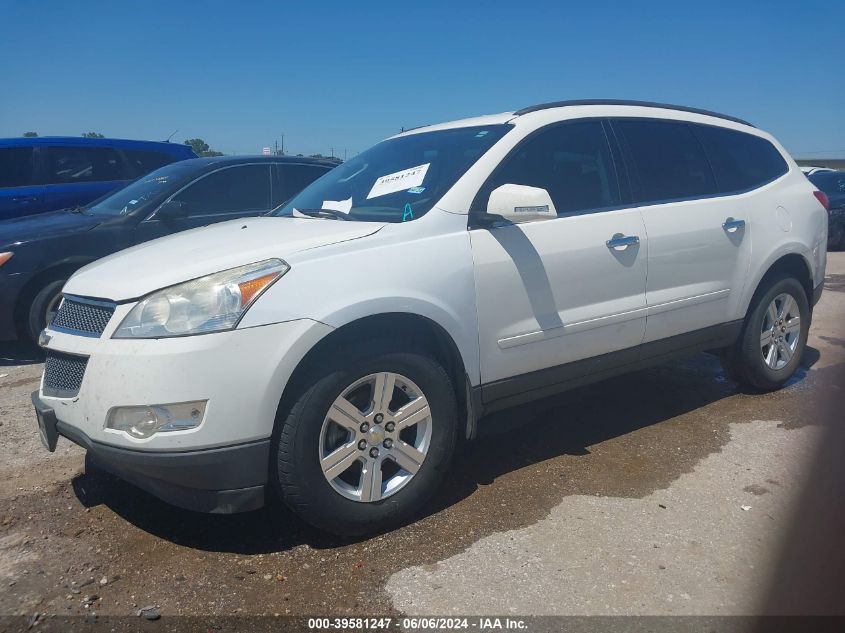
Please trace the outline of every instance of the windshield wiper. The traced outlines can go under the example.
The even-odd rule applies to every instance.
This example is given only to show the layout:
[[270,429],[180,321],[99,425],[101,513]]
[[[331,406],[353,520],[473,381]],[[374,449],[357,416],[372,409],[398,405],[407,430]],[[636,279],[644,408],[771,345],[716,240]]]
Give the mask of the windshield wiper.
[[332,209],[314,208],[316,209],[302,209],[296,208],[293,210],[302,214],[313,217],[322,217],[348,221],[350,220],[349,214]]
[[76,205],[78,206],[66,208],[66,211],[77,214],[92,215],[86,211],[84,206],[80,205]]

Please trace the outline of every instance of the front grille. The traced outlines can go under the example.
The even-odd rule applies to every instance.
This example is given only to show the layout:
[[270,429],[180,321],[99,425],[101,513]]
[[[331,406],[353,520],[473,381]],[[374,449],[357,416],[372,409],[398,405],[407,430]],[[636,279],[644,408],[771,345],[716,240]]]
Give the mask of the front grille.
[[45,396],[60,397],[73,397],[77,395],[81,386],[87,364],[88,358],[49,351],[45,360],[43,391]]
[[66,297],[62,303],[50,326],[52,327],[100,336],[104,331],[114,312],[116,306],[109,304],[87,302]]

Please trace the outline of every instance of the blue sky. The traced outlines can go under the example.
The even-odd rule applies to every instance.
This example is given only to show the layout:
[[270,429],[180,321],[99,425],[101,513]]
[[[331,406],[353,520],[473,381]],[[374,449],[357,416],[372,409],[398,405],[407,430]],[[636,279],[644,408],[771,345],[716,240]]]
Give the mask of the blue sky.
[[623,98],[670,102],[717,110],[744,118],[775,134],[790,151],[799,156],[845,155],[845,81],[841,51],[845,24],[845,3],[836,1],[698,2],[460,2],[420,1],[367,2],[249,1],[40,2],[0,0],[0,138],[34,130],[43,135],[98,131],[116,137],[162,139],[178,128],[174,141],[198,136],[224,152],[257,152],[285,134],[285,148],[293,152],[352,154],[405,127],[486,113],[501,112],[544,101],[573,98]]

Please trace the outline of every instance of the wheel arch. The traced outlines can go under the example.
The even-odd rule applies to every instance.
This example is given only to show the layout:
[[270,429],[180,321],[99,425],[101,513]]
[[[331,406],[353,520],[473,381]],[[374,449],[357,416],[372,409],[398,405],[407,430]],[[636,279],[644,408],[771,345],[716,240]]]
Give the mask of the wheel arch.
[[61,279],[68,279],[75,271],[96,260],[89,258],[71,259],[56,262],[32,275],[19,292],[14,309],[14,319],[20,335],[20,330],[26,319],[26,314],[33,299],[40,289],[50,282]]
[[803,254],[796,252],[789,252],[776,257],[765,267],[754,284],[749,287],[754,289],[747,298],[743,315],[747,316],[753,305],[753,300],[758,294],[766,281],[776,274],[786,273],[796,278],[801,284],[805,291],[808,301],[812,307],[813,289],[814,291],[812,267],[809,261]]
[[296,366],[285,386],[280,400],[279,409],[283,410],[292,405],[297,395],[304,386],[310,369],[332,354],[339,346],[362,339],[389,338],[407,342],[432,352],[447,372],[454,387],[459,409],[459,420],[466,420],[465,435],[468,439],[474,437],[478,407],[473,405],[472,388],[466,365],[456,342],[444,327],[429,317],[407,312],[385,312],[355,319],[338,327],[322,338],[309,349]]

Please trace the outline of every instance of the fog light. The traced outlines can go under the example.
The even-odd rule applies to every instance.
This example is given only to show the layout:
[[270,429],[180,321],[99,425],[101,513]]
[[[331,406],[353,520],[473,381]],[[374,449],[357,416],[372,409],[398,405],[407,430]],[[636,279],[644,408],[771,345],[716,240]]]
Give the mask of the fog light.
[[186,430],[198,427],[201,423],[204,417],[207,401],[198,401],[181,403],[160,405],[115,407],[110,410],[107,417],[106,428],[122,431],[134,438],[141,439],[150,438],[154,433],[173,431]]

